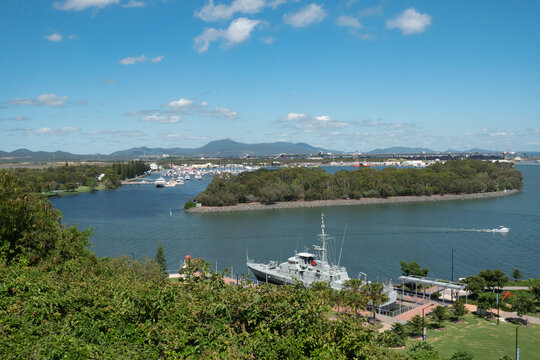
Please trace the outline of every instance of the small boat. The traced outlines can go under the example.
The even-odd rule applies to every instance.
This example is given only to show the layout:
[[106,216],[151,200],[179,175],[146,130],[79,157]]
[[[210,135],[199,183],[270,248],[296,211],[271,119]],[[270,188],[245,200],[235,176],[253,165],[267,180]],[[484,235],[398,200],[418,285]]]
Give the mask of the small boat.
[[510,230],[511,229],[506,227],[502,225],[500,226],[499,227],[499,228],[494,229],[490,230],[493,232],[502,233],[508,233]]
[[163,177],[159,177],[161,178],[158,178],[155,182],[156,187],[161,188],[159,187],[164,187],[166,183],[164,178]]

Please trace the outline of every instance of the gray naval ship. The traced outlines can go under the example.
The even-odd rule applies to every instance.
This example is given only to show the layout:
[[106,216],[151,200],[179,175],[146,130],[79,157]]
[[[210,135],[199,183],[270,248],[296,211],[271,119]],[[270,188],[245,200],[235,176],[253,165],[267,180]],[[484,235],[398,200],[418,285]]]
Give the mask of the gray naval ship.
[[[301,252],[291,257],[285,262],[278,264],[278,261],[271,261],[267,264],[260,263],[256,263],[248,259],[247,264],[248,267],[259,281],[280,285],[287,284],[293,284],[298,281],[302,282],[308,288],[313,282],[327,282],[335,290],[340,290],[344,287],[344,283],[350,279],[345,267],[329,264],[327,257],[327,251],[326,244],[329,237],[325,232],[324,213],[321,216],[321,232],[318,236],[323,246],[314,245],[315,254],[305,252]],[[389,296],[389,300],[379,307],[388,308],[396,301],[397,293],[394,289],[392,283],[383,283],[385,293]],[[363,283],[367,283],[367,279],[365,274],[359,273],[364,276]]]

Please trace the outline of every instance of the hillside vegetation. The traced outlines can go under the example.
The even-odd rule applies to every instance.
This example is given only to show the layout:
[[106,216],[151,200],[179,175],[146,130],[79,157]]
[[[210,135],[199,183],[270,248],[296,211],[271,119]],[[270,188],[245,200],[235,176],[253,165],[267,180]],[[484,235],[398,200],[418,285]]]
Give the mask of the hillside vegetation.
[[355,199],[366,197],[417,196],[490,192],[507,189],[522,189],[522,175],[509,164],[485,162],[477,160],[457,160],[444,163],[436,163],[424,169],[414,169],[410,168],[400,169],[389,167],[379,171],[371,168],[363,168],[351,171],[343,170],[331,174],[319,168],[286,168],[275,170],[261,169],[255,172],[245,172],[235,176],[227,173],[216,175],[206,189],[195,197],[195,201],[207,206],[224,206],[257,201],[269,204],[279,201]]

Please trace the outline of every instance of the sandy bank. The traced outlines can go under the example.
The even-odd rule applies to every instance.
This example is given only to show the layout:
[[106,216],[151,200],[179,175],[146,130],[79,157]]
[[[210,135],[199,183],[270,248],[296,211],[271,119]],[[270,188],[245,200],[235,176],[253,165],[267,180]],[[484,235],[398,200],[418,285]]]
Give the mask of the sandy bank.
[[416,196],[402,196],[386,198],[368,198],[345,200],[320,200],[308,201],[280,202],[270,205],[266,205],[258,203],[238,204],[238,205],[219,207],[200,207],[192,208],[185,211],[191,213],[207,213],[222,212],[243,211],[266,210],[300,208],[328,207],[333,206],[353,206],[377,204],[389,204],[404,203],[423,202],[484,199],[507,196],[515,194],[519,192],[518,190],[503,191],[484,193],[450,195]]

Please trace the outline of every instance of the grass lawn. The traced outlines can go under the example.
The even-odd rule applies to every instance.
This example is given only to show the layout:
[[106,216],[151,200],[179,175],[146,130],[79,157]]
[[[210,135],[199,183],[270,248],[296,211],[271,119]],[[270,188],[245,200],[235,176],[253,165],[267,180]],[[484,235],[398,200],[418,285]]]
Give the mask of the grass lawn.
[[[48,192],[42,193],[42,195],[47,197],[54,196],[59,196],[59,197],[76,195],[78,194],[90,192],[90,187],[86,186],[79,186],[79,187],[72,191],[64,191],[66,190],[55,192],[52,191]],[[106,190],[105,186],[101,185],[100,185],[96,187],[96,190]]]
[[535,278],[537,279],[528,279],[516,281],[509,281],[503,286],[531,286],[535,285],[540,284],[540,278]]
[[[515,351],[516,325],[502,322],[496,326],[496,319],[489,320],[470,314],[464,317],[464,323],[445,322],[446,331],[440,331],[428,328],[427,333],[427,341],[436,347],[442,357],[447,358],[457,351],[466,351],[473,355],[475,360],[497,360],[500,356],[506,355],[515,360]],[[540,325],[531,324],[527,327],[519,326],[519,339],[520,359],[540,359]],[[412,340],[408,339],[407,345],[409,346],[415,342],[420,340]]]

